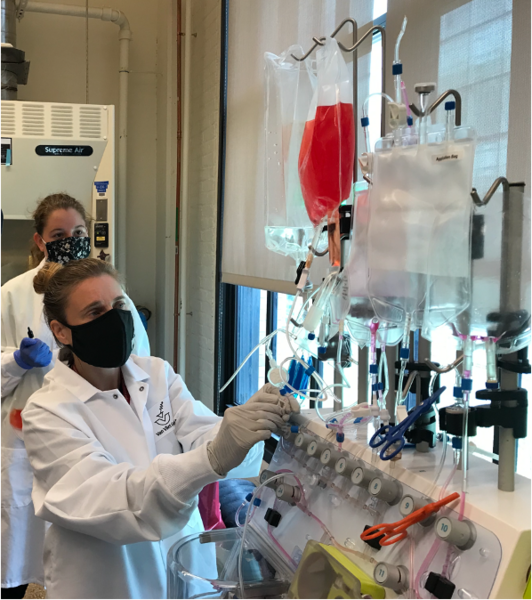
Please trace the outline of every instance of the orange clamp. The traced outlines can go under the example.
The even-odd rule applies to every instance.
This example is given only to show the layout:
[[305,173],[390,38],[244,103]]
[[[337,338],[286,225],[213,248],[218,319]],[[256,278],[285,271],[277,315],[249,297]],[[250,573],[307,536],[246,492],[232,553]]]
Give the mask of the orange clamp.
[[381,546],[388,546],[396,543],[406,538],[408,534],[407,530],[410,526],[425,520],[432,514],[438,511],[439,509],[460,497],[459,493],[455,492],[441,500],[428,504],[412,513],[403,519],[394,523],[390,524],[385,523],[373,526],[364,531],[360,536],[363,541],[371,540],[379,537],[384,536],[379,542]]

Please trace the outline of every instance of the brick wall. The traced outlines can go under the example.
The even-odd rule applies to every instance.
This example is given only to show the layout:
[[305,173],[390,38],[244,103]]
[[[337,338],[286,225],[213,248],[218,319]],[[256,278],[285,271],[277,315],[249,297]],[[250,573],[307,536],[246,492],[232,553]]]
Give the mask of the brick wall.
[[214,366],[215,286],[217,202],[220,59],[221,0],[204,0],[192,3],[192,27],[197,36],[192,38],[190,107],[190,148],[183,148],[183,152],[189,152],[188,243],[185,249],[187,260],[187,287],[186,306],[187,318],[186,367],[185,381],[194,396],[212,408],[213,404]]

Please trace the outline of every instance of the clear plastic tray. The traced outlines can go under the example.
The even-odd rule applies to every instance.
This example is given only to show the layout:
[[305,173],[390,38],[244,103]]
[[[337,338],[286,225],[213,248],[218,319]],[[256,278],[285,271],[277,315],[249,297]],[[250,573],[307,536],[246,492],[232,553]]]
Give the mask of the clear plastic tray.
[[[241,527],[190,535],[179,541],[168,552],[168,598],[174,599],[189,598],[232,598],[241,597],[239,588],[238,563],[242,531]],[[243,574],[246,598],[285,598],[293,576],[262,543],[251,527],[248,527],[243,558]]]

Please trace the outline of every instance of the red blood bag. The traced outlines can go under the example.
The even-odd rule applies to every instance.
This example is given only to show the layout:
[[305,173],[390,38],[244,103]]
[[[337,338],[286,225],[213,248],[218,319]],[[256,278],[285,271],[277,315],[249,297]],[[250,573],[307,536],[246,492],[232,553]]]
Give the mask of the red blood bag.
[[318,82],[305,127],[300,150],[298,166],[301,186],[307,212],[313,224],[318,225],[325,216],[331,217],[341,202],[349,198],[352,187],[355,140],[355,128],[354,124],[352,80],[335,38],[328,38],[324,47],[317,52],[318,68],[317,74]]

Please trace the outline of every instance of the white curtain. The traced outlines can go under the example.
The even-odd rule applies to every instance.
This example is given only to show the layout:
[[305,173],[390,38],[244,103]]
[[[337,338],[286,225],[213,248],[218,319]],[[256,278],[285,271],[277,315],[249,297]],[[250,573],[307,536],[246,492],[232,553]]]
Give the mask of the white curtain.
[[[330,35],[341,21],[351,16],[358,22],[359,38],[366,31],[373,18],[373,0],[231,0],[229,9],[227,107],[227,124],[223,230],[222,278],[224,282],[288,293],[293,292],[296,267],[294,260],[266,249],[264,231],[265,217],[264,152],[264,53],[268,51],[279,55],[292,44],[299,44],[305,49],[311,48],[313,36]],[[371,45],[368,41],[362,45],[358,60],[359,107],[363,101],[369,88],[369,52]],[[345,31],[338,39],[351,46],[351,31],[348,25]],[[321,259],[321,272],[325,271],[327,259]],[[351,64],[352,56],[345,55],[346,60]],[[314,276],[320,276],[315,269]]]

